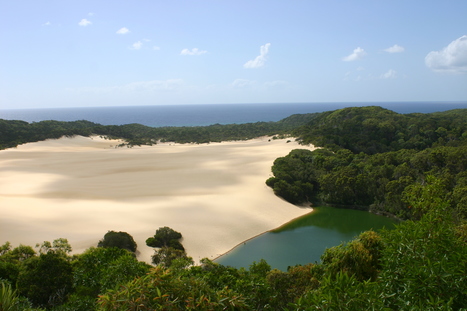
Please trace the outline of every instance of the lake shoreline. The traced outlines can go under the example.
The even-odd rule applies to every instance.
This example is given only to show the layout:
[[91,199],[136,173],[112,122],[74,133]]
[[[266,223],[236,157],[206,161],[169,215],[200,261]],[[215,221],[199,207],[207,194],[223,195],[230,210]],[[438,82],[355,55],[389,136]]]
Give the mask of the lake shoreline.
[[309,207],[310,211],[304,215],[298,216],[288,221],[276,228],[269,230],[265,231],[247,239],[239,243],[232,248],[226,252],[211,260],[214,261],[226,255],[227,255],[233,251],[238,247],[245,244],[250,241],[260,236],[278,229],[298,219],[306,216],[313,212],[313,208]]

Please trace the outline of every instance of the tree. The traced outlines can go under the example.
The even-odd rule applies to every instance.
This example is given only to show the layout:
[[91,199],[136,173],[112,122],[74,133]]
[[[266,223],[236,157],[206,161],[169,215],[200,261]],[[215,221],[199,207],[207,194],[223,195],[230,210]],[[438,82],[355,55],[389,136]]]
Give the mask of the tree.
[[41,254],[45,254],[51,252],[61,255],[65,257],[72,251],[72,248],[67,239],[63,238],[57,238],[59,239],[55,239],[51,244],[49,241],[45,241],[41,244],[37,243],[35,248],[39,248],[39,253]]
[[11,250],[11,243],[7,241],[4,245],[0,246],[0,256],[2,256],[7,253]]
[[169,247],[184,251],[184,247],[182,245],[179,241],[182,237],[181,233],[178,232],[170,228],[165,226],[157,229],[155,235],[151,237],[146,240],[146,244],[151,247],[158,247],[156,248]]
[[6,256],[11,260],[20,262],[32,257],[36,254],[32,247],[20,244],[19,246],[15,248],[10,252],[6,253]]
[[177,249],[170,247],[163,247],[155,251],[155,253],[152,257],[152,263],[156,265],[161,265],[165,267],[170,267],[175,264],[178,268],[180,266],[183,268],[191,265],[194,263],[191,257],[186,256],[186,251]]
[[28,298],[34,305],[42,307],[51,307],[63,303],[72,289],[73,274],[71,264],[59,254],[53,252],[49,252],[38,257],[30,258],[23,262],[23,268],[18,276],[17,287],[20,293]]
[[120,232],[111,231],[109,231],[105,234],[103,239],[99,241],[98,246],[99,247],[115,247],[128,250],[132,252],[135,252],[137,248],[137,245],[132,236],[128,233],[119,231]]
[[142,276],[149,271],[150,265],[138,261],[133,253],[124,249],[113,247],[100,247],[96,248],[92,247],[81,254],[77,255],[72,263],[74,274],[74,279],[73,284],[76,292],[81,298],[86,297],[96,298],[98,294],[119,284],[125,283],[136,277]]

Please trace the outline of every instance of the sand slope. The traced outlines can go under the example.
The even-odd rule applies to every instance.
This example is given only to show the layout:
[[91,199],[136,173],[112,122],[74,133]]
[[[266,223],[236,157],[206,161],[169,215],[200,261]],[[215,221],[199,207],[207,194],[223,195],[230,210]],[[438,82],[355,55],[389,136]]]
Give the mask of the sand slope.
[[140,260],[149,261],[154,250],[145,245],[146,238],[152,236],[158,227],[168,226],[182,233],[184,237],[183,242],[188,254],[196,260],[206,257],[213,259],[246,239],[276,227],[294,218],[307,213],[310,209],[296,207],[276,197],[264,181],[271,175],[270,169],[276,157],[285,156],[292,149],[301,148],[314,149],[283,140],[270,140],[263,138],[239,142],[229,142],[195,145],[162,144],[130,148],[114,148],[120,141],[103,139],[98,137],[88,138],[78,136],[22,145],[16,148],[0,151],[0,244],[9,241],[16,247],[20,243],[33,246],[37,243],[62,237],[67,238],[76,252],[81,252],[91,246],[95,246],[108,230],[125,231],[133,236],[141,253]]

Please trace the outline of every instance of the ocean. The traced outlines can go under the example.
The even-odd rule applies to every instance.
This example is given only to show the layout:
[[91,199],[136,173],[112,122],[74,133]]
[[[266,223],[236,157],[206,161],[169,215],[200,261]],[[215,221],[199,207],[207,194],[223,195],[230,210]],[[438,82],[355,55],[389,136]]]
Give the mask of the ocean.
[[347,107],[380,106],[401,113],[428,113],[463,108],[467,108],[467,101],[465,102],[411,102],[343,103],[303,103],[259,104],[229,104],[183,105],[135,106],[103,107],[59,108],[37,109],[0,109],[0,119],[15,120],[21,120],[29,122],[36,122],[46,120],[69,121],[86,120],[105,125],[117,125],[137,123],[152,127],[175,126],[203,126],[215,124],[233,124],[252,123],[262,121],[278,121],[293,114],[299,114],[328,111]]

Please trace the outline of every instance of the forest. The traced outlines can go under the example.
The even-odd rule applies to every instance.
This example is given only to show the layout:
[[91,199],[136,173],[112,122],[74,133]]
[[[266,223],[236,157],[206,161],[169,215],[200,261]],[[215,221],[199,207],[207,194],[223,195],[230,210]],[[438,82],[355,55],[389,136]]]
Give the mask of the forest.
[[267,135],[290,133],[292,129],[305,124],[319,114],[316,113],[293,115],[277,122],[261,122],[241,124],[229,124],[225,125],[217,124],[208,126],[188,127],[150,127],[139,124],[113,125],[102,125],[84,120],[68,122],[52,120],[28,123],[24,121],[0,119],[0,150],[13,147],[26,143],[59,138],[63,136],[74,136],[79,135],[83,136],[100,135],[112,138],[119,138],[125,141],[124,145],[130,146],[139,145],[153,145],[160,141],[164,142],[189,143],[204,143],[234,140],[245,140]]
[[265,182],[273,188],[276,194],[295,204],[307,202],[366,209],[376,213],[394,216],[400,219],[417,219],[420,215],[407,203],[407,192],[425,186],[429,175],[439,179],[445,202],[449,203],[451,211],[459,218],[467,218],[467,110],[457,110],[428,114],[415,114],[403,115],[378,107],[365,107],[361,108],[348,108],[324,113],[310,121],[307,125],[299,127],[292,132],[303,143],[311,143],[322,148],[312,151],[296,149],[286,156],[276,159],[272,168],[273,176]]
[[[83,121],[68,124],[52,121],[41,124],[43,131],[29,129],[43,122],[29,124],[19,121],[1,121],[0,126],[3,148],[53,135],[110,135],[144,143],[175,137],[155,134],[158,130],[178,133],[180,141],[201,133],[199,137],[214,139],[239,135],[242,140],[255,133],[292,135],[305,144],[312,143],[320,148],[314,151],[298,149],[275,161],[272,170],[274,176],[266,181],[276,194],[295,204],[307,203],[364,209],[403,219],[394,229],[363,232],[352,241],[327,249],[319,262],[290,267],[285,271],[273,270],[264,260],[252,263],[248,269],[223,266],[204,258],[195,266],[179,241],[182,235],[166,227],[160,228],[146,240],[146,245],[155,249],[152,265],[139,262],[134,254],[138,247],[129,233],[109,232],[93,247],[81,254],[70,255],[72,248],[64,238],[31,246],[21,245],[14,247],[7,242],[0,248],[0,310],[276,310],[467,310],[467,198],[467,143],[467,110],[456,110],[439,113],[402,115],[379,107],[341,109],[324,113],[292,117],[276,123],[201,127],[188,134],[191,128],[173,128],[153,129],[135,125],[106,127]],[[118,136],[118,130],[128,136]],[[108,133],[96,132],[105,128]],[[139,128],[145,133],[136,134]]]

